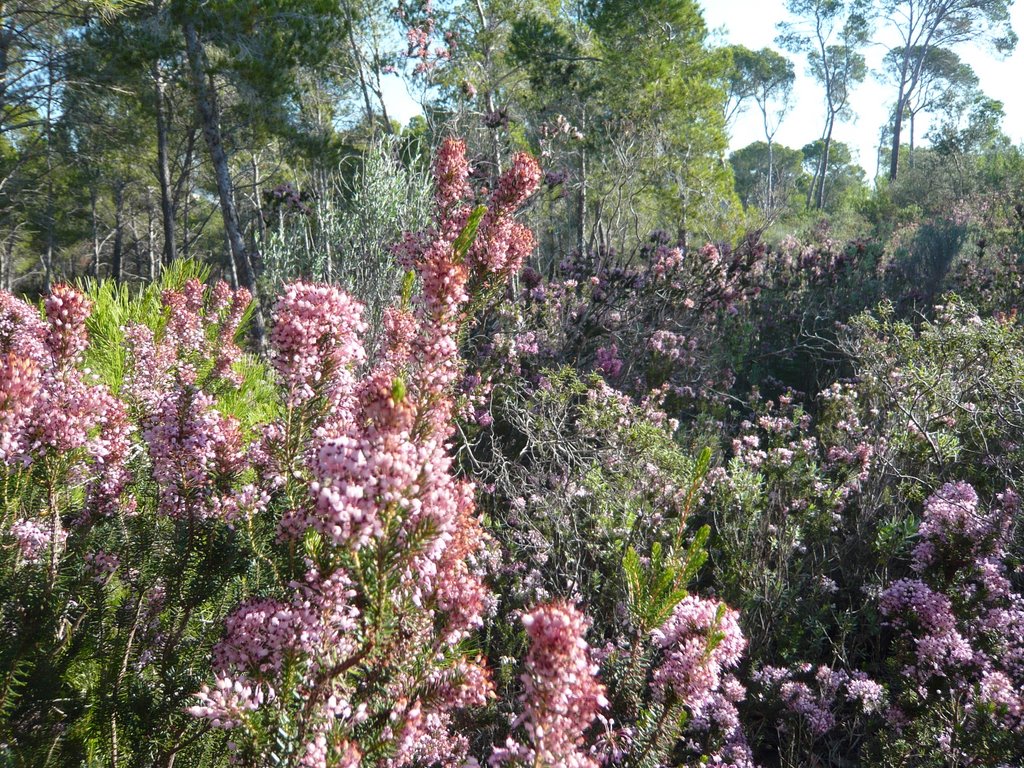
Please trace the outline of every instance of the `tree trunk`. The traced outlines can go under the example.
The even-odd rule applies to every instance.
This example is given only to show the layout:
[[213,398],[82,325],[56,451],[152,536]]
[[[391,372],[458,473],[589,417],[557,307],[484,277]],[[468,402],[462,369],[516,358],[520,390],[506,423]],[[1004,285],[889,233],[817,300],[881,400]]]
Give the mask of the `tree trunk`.
[[358,47],[353,30],[355,23],[352,16],[350,4],[345,3],[347,35],[352,55],[355,61],[358,77],[366,114],[367,126],[372,132],[375,124],[374,113],[369,92],[369,85],[367,81],[361,52]]
[[[12,23],[8,31],[7,25],[4,24],[0,26],[0,115],[6,114],[6,103],[9,61],[9,55],[11,43],[15,30]],[[6,15],[6,3],[0,0],[0,20],[3,20]]]
[[157,63],[153,64],[153,75],[155,86],[155,101],[158,160],[158,174],[161,196],[161,210],[164,240],[163,263],[167,266],[177,258],[175,231],[175,208],[172,193],[168,144],[168,130],[163,76]]
[[[579,149],[580,155],[580,171],[577,212],[578,217],[576,239],[576,245],[581,259],[585,257],[586,237],[587,186],[587,148],[582,142]],[[585,136],[586,128],[585,114],[580,122]]]
[[897,103],[894,117],[891,147],[889,178],[890,183],[895,181],[898,172],[899,162],[899,152],[901,136],[902,120],[902,114],[904,106],[904,97],[901,89]]
[[[155,280],[155,274],[154,263],[156,262],[155,247],[156,237],[155,230],[154,213],[152,201],[152,189],[147,187],[147,199],[146,203],[147,217],[147,262],[146,269],[150,281]],[[137,262],[137,268],[138,278],[141,280],[143,276],[143,271],[141,265]]]
[[262,193],[260,187],[262,183],[260,176],[259,162],[255,153],[251,154],[251,163],[253,174],[253,187],[254,189],[253,198],[257,216],[257,228],[259,239],[259,247],[265,255],[266,252],[268,235],[266,224],[265,213],[262,204]]
[[111,278],[120,284],[122,279],[123,263],[123,220],[124,182],[118,182],[115,186],[115,234],[113,248],[111,270]]
[[54,230],[55,215],[54,206],[54,186],[52,133],[53,119],[54,85],[54,64],[52,52],[50,50],[47,65],[48,81],[47,81],[45,114],[46,118],[45,136],[46,146],[47,188],[46,221],[46,242],[44,254],[44,291],[48,294],[51,289],[53,274],[54,240],[55,235]]
[[817,181],[816,202],[816,209],[821,211],[824,207],[826,176],[827,177],[832,135],[834,125],[834,121],[830,120],[822,148],[819,177]]
[[[483,54],[483,68],[487,82],[483,95],[486,109],[489,115],[496,111],[493,88],[490,86],[493,81],[492,75],[493,47],[491,41],[490,29],[483,5],[481,0],[476,0],[475,4],[481,32],[480,38],[484,41]],[[491,131],[492,175],[493,173],[492,184],[496,183],[501,171],[501,146],[497,130]]]
[[101,257],[101,249],[99,237],[99,227],[97,210],[98,196],[97,190],[94,183],[90,188],[91,206],[91,218],[92,238],[93,256],[92,275],[95,280],[99,281],[100,277]]
[[253,266],[242,236],[233,196],[233,188],[226,154],[223,146],[216,92],[208,73],[205,50],[193,22],[186,21],[183,27],[200,122],[210,155],[217,187],[221,211],[233,269],[238,275],[239,283],[252,294],[255,307],[253,318],[257,344],[262,347],[264,340],[264,322],[257,298],[256,281]]
[[9,277],[11,269],[11,263],[13,256],[13,250],[14,232],[3,239],[0,249],[0,285],[5,290],[10,291],[11,287]]
[[[815,169],[810,185],[807,191],[806,200],[806,206],[809,210],[816,201],[816,194],[819,179],[822,173],[822,157],[820,153],[816,162]],[[824,135],[821,140],[824,142]]]

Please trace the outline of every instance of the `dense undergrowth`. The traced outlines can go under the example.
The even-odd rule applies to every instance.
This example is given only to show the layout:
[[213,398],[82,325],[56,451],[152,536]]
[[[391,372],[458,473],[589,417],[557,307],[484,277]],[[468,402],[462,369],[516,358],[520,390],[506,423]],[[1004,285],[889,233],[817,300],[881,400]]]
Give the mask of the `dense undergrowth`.
[[141,293],[107,283],[55,287],[38,308],[8,294],[0,296],[0,456],[3,466],[0,536],[0,763],[7,765],[213,766],[500,765],[545,766],[848,765],[1015,766],[1024,752],[1024,598],[1017,486],[1024,466],[1024,336],[1013,306],[1014,258],[935,265],[866,241],[682,246],[657,232],[627,260],[606,252],[569,254],[558,266],[530,263],[534,235],[515,215],[539,186],[542,171],[528,155],[517,155],[489,193],[473,187],[463,144],[449,140],[437,153],[431,222],[393,247],[366,245],[368,284],[352,277],[352,294],[332,284],[278,280],[264,358],[244,350],[251,297],[180,261]]

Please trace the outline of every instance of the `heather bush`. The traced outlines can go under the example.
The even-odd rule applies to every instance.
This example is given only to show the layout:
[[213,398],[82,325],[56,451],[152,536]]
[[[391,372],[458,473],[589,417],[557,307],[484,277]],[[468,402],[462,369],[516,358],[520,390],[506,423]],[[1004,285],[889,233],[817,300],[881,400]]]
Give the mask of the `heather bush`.
[[575,600],[586,606],[594,621],[591,629],[608,701],[590,754],[605,763],[633,765],[695,764],[706,756],[735,765],[751,765],[736,708],[745,691],[734,675],[745,645],[736,614],[720,601],[699,598],[687,592],[702,564],[709,530],[690,525],[711,456],[709,451],[690,459],[673,437],[679,425],[666,417],[653,401],[638,405],[594,374],[584,378],[565,368],[541,373],[537,383],[496,384],[487,399],[486,418],[473,417],[460,458],[483,484],[482,503],[488,530],[505,555],[493,577],[499,599],[494,622],[487,627],[487,653],[500,671],[497,721],[489,727],[500,731],[516,683],[511,670],[520,642],[513,618],[537,600]]
[[[676,246],[660,233],[630,255],[599,250],[527,269],[535,239],[518,215],[542,183],[542,170],[527,154],[514,155],[485,189],[461,142],[448,140],[438,149],[423,218],[365,210],[375,195],[397,199],[389,164],[368,159],[347,222],[371,222],[330,245],[334,283],[284,279],[278,271],[264,359],[243,350],[250,298],[185,262],[167,268],[160,284],[134,292],[111,283],[56,287],[37,307],[0,293],[0,457],[4,495],[0,534],[0,760],[13,765],[496,766],[1012,765],[1022,751],[1023,609],[1018,502],[1024,341],[1015,313],[988,313],[1007,294],[982,286],[985,313],[953,295],[918,317],[909,311],[961,273],[962,258],[889,268],[881,245],[864,240],[841,246],[822,225],[802,243]],[[277,233],[305,231],[307,198],[282,189]],[[903,296],[912,282],[929,289],[896,309],[878,298]]]
[[896,319],[887,305],[874,314],[864,314],[855,319],[840,344],[852,360],[857,377],[855,406],[851,414],[864,427],[861,439],[872,445],[880,471],[867,490],[881,502],[898,502],[902,497],[919,503],[927,492],[950,480],[963,479],[989,495],[1000,491],[1020,477],[1022,424],[1017,417],[1024,394],[1022,387],[1021,352],[1024,346],[1021,329],[1012,317],[999,314],[983,318],[969,305],[954,296],[935,308],[935,317],[917,325]]
[[[957,698],[927,687],[907,689],[908,665],[896,666],[922,623],[893,624],[891,603],[921,602],[946,613],[932,625],[953,628],[958,595],[986,590],[968,585],[941,593],[914,571],[905,577],[908,551],[923,552],[919,539],[934,535],[936,513],[944,484],[964,477],[990,500],[1020,477],[1015,403],[1019,398],[1020,330],[1009,316],[982,318],[955,296],[916,326],[896,319],[890,308],[858,316],[839,335],[839,346],[855,376],[822,389],[808,411],[789,395],[765,403],[755,396],[734,428],[728,464],[712,471],[694,522],[710,523],[709,574],[725,599],[740,610],[742,626],[750,641],[750,695],[743,710],[754,753],[787,765],[840,764],[849,757],[891,765],[925,763],[921,744],[959,740],[965,756],[946,764],[995,764],[1018,747],[1008,719],[982,718],[967,707],[967,693]],[[1001,641],[987,630],[972,629],[986,638],[968,653],[951,634],[944,654],[962,654],[934,679],[947,686],[965,674],[961,690],[980,690],[980,673],[972,672],[979,649]],[[1017,562],[1010,522],[1017,511],[1003,506],[999,564],[990,558],[986,569],[1012,577],[1004,564]],[[945,552],[969,560],[979,548],[959,534]],[[980,614],[967,612],[957,626],[979,626]],[[946,561],[947,580],[961,566]],[[912,715],[892,717],[913,701]],[[903,723],[896,737],[886,736],[893,723]],[[980,508],[971,490],[971,516]],[[1009,611],[1016,597],[998,606]]]
[[[673,426],[654,407],[640,407],[593,374],[582,379],[568,368],[547,372],[536,386],[521,382],[497,385],[488,401],[488,427],[475,426],[461,455],[483,486],[482,503],[493,523],[493,534],[509,555],[502,591],[513,606],[555,596],[583,595],[599,622],[614,622],[616,606],[623,601],[625,585],[620,563],[626,545],[647,551],[655,541],[670,542],[686,529],[686,520],[704,469],[685,455],[672,438]],[[600,631],[613,629],[601,623]]]
[[736,710],[745,693],[736,676],[746,644],[734,609],[688,592],[703,561],[708,531],[688,525],[711,457],[687,458],[656,399],[638,405],[599,378],[561,369],[532,380],[500,380],[493,367],[472,373],[460,357],[491,329],[485,315],[532,249],[532,234],[513,217],[539,182],[535,161],[519,154],[488,195],[472,189],[463,145],[449,140],[438,152],[432,224],[395,245],[395,261],[409,271],[373,333],[363,303],[335,285],[289,282],[273,304],[266,362],[249,357],[240,346],[251,297],[186,266],[168,269],[161,284],[136,295],[109,285],[55,288],[42,310],[2,294],[4,515],[2,525],[4,588],[0,642],[3,759],[17,764],[290,765],[573,765],[752,764]]
[[640,400],[657,389],[672,413],[692,410],[697,401],[728,390],[732,383],[731,360],[725,338],[726,318],[757,292],[755,279],[764,250],[756,241],[745,241],[735,249],[708,244],[698,250],[673,244],[664,232],[656,232],[627,258],[617,258],[614,253],[575,253],[566,258],[549,277],[532,267],[525,269],[514,291],[483,320],[492,330],[476,348],[482,367],[499,375],[535,378],[541,370],[568,365],[579,371],[599,373],[610,384]]
[[812,396],[837,378],[849,374],[846,357],[835,348],[840,326],[865,310],[874,307],[884,296],[885,285],[881,262],[884,258],[883,244],[865,237],[843,242],[834,236],[827,220],[822,220],[803,238],[787,235],[764,255],[758,296],[729,325],[738,384],[745,389],[752,385],[775,394],[791,389]]
[[[1010,547],[1020,500],[1013,491],[1005,491],[986,505],[966,482],[945,484],[926,500],[906,576],[893,581],[880,596],[879,607],[892,636],[893,653],[887,660],[892,705],[886,715],[890,727],[882,742],[884,759],[891,764],[940,765],[1010,764],[1024,752],[1021,690],[1024,683],[1024,602],[1019,571],[1006,566],[1019,560]],[[941,754],[924,746],[938,743]]]
[[[1,625],[3,759],[19,764],[76,764],[101,759],[170,764],[177,755],[194,762],[207,751],[197,743],[204,731],[184,711],[238,584],[251,573],[249,536],[222,521],[255,501],[244,490],[250,472],[242,452],[243,416],[273,407],[258,384],[266,370],[245,358],[235,342],[249,299],[221,284],[209,290],[186,268],[169,271],[161,284],[134,298],[109,286],[93,287],[91,295],[60,285],[44,302],[44,314],[5,293],[2,321],[8,384],[4,405],[3,617]],[[246,402],[217,393],[235,390],[251,385]]]
[[753,400],[751,418],[741,422],[728,450],[732,454],[725,465],[712,471],[698,518],[707,521],[715,532],[710,563],[714,581],[728,601],[740,608],[754,657],[773,659],[776,664],[800,662],[817,640],[825,616],[815,615],[814,605],[826,613],[842,558],[839,551],[847,497],[859,482],[870,456],[861,456],[853,463],[830,460],[828,449],[817,438],[810,415],[785,396],[776,401]]

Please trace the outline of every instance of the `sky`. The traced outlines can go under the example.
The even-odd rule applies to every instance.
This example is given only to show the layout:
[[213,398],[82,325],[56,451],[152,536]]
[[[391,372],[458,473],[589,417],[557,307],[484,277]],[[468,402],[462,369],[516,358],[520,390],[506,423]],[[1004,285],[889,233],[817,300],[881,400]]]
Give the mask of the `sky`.
[[[780,50],[774,43],[778,22],[788,19],[783,0],[699,0],[714,44],[741,44],[753,49],[770,47],[792,59],[797,77],[791,108],[775,136],[777,142],[797,149],[820,137],[824,115],[821,88],[807,73],[805,58]],[[1018,0],[1011,12],[1013,28],[1023,39],[1012,56],[1000,60],[980,46],[963,46],[956,49],[960,56],[975,69],[982,89],[988,96],[1002,101],[1005,113],[1003,130],[1016,145],[1024,141],[1024,91],[1021,81],[1024,76],[1024,0]],[[833,138],[847,143],[870,180],[876,175],[880,133],[895,100],[893,89],[870,76],[852,92],[851,101],[854,116],[850,121],[837,124]],[[389,114],[403,123],[422,110],[398,77],[386,77],[383,83]],[[764,137],[760,114],[752,104],[731,126],[730,149],[735,150]],[[877,70],[885,51],[895,43],[891,32],[879,27],[865,53],[870,69]],[[919,120],[914,134],[921,145],[927,129],[927,121]]]
[[[778,142],[796,149],[820,137],[824,116],[821,87],[806,73],[806,59],[781,50],[774,44],[777,23],[788,19],[783,0],[699,0],[714,42],[741,44],[753,49],[770,47],[793,60],[797,77],[793,95],[793,105],[774,138]],[[958,54],[976,70],[982,90],[990,97],[1002,101],[1005,114],[1003,130],[1017,145],[1024,139],[1024,89],[1020,86],[1024,72],[1024,40],[1011,57],[1000,60],[978,45],[956,48]],[[871,75],[851,93],[851,105],[855,115],[849,122],[838,124],[833,137],[850,145],[859,163],[871,179],[876,175],[878,145],[882,127],[887,120],[895,99],[895,92]],[[760,113],[753,105],[733,123],[729,148],[736,149],[765,138]],[[877,69],[885,51],[893,44],[891,34],[882,29],[876,29],[872,44],[864,51],[870,68]],[[1024,39],[1024,1],[1011,9],[1012,25],[1017,34]],[[921,143],[928,126],[919,122],[915,130],[916,141]]]

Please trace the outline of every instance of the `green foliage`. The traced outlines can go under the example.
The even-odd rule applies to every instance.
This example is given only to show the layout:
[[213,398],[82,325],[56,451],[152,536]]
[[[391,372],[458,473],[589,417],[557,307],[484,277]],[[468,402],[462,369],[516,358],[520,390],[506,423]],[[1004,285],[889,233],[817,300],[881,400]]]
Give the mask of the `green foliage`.
[[[803,152],[780,145],[773,145],[770,164],[768,146],[764,141],[757,141],[731,153],[729,159],[735,181],[736,194],[749,211],[758,211],[768,220],[779,217],[791,216],[802,208],[802,202],[798,193],[809,184],[803,166],[805,159]],[[771,181],[771,200],[767,197]]]
[[481,221],[487,212],[487,207],[482,205],[476,207],[470,214],[465,225],[452,245],[455,252],[457,260],[462,261],[472,245]]
[[384,310],[403,289],[405,275],[390,250],[391,244],[399,241],[405,231],[420,231],[426,224],[432,198],[432,182],[422,159],[411,153],[398,138],[380,138],[361,153],[354,155],[329,173],[322,184],[323,192],[310,201],[308,214],[282,206],[271,216],[270,231],[264,255],[266,268],[261,281],[268,291],[277,291],[287,282],[299,279],[325,280],[341,285],[366,304],[368,321],[374,338]]
[[[115,394],[119,393],[126,371],[128,349],[124,331],[130,324],[140,324],[151,328],[159,341],[166,327],[167,313],[161,302],[163,292],[180,290],[188,280],[193,279],[203,282],[209,279],[210,267],[194,261],[178,260],[164,270],[159,282],[149,284],[140,290],[134,290],[128,285],[111,281],[86,280],[81,286],[95,305],[87,323],[90,339],[84,363]],[[276,396],[267,364],[253,355],[245,355],[236,365],[236,371],[242,378],[240,387],[227,386],[218,388],[218,408],[226,415],[234,416],[247,429],[266,422],[277,412]],[[251,304],[243,316],[235,341],[243,341],[252,313]],[[213,367],[214,360],[198,360],[197,374],[202,381]]]
[[[687,457],[666,431],[595,378],[581,379],[569,369],[546,372],[544,387],[532,388],[509,384],[498,389],[490,407],[494,424],[472,436],[462,452],[463,462],[495,489],[482,502],[498,538],[539,582],[534,586],[554,595],[581,594],[599,618],[628,596],[627,578],[646,580],[635,571],[628,578],[622,567],[638,553],[649,553],[657,542],[666,571],[648,575],[656,581],[668,578],[672,593],[685,585],[701,562],[701,542],[688,546],[684,541],[688,514],[693,506],[711,455],[705,452],[697,462]],[[510,585],[511,592],[527,598],[526,585]],[[598,633],[608,629],[598,617]]]
[[906,494],[911,487],[930,489],[955,478],[972,484],[981,493],[996,493],[1017,477],[1021,464],[1016,435],[1021,426],[1013,414],[1024,397],[1021,355],[1024,343],[1019,325],[1002,317],[980,318],[973,307],[950,295],[932,320],[922,321],[919,326],[895,318],[891,307],[880,307],[877,313],[857,317],[843,343],[853,359],[860,382],[860,408],[879,414],[870,420],[875,435],[887,434],[887,463],[902,480],[894,498]]
[[642,565],[640,557],[632,546],[627,549],[622,565],[625,575],[628,593],[631,620],[639,632],[645,634],[665,623],[676,606],[689,593],[684,585],[691,582],[707,558],[705,547],[710,534],[711,527],[704,525],[698,531],[677,564],[673,555],[666,554],[660,542],[655,542],[652,546],[647,566]]
[[87,322],[91,342],[86,353],[86,365],[99,376],[100,380],[116,393],[124,379],[126,368],[125,328],[136,322],[161,333],[166,322],[165,311],[160,297],[165,290],[180,290],[187,280],[194,279],[204,282],[209,279],[211,268],[196,261],[179,260],[168,267],[163,273],[159,282],[151,284],[140,290],[134,290],[128,285],[108,280],[100,281],[89,279],[80,282],[80,286],[94,303],[94,309]]

